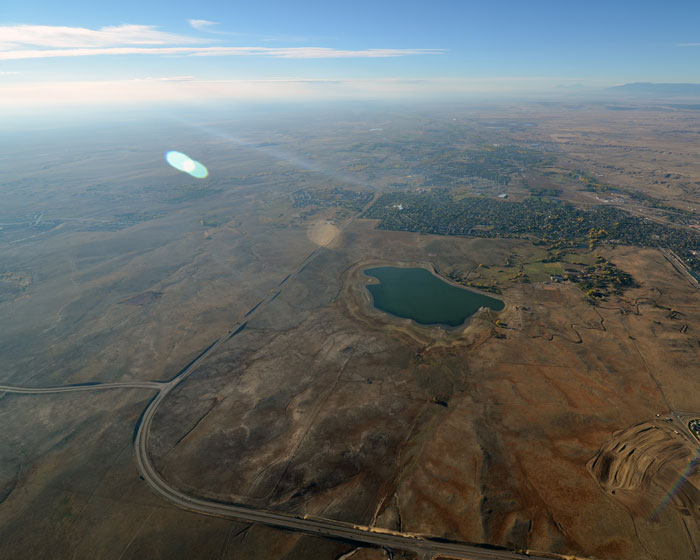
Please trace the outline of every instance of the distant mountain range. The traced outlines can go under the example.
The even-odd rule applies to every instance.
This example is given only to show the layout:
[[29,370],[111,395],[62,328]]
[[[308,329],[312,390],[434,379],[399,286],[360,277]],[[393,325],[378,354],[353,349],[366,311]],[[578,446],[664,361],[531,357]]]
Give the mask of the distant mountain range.
[[640,82],[625,84],[609,88],[605,91],[616,94],[651,97],[685,97],[700,98],[700,84],[694,83],[655,83]]

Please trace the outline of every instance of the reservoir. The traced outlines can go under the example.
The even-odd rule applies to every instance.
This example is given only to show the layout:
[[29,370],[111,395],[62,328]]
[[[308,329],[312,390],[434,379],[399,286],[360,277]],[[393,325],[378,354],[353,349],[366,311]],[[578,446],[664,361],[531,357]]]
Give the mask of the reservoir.
[[454,286],[442,280],[424,268],[387,267],[368,268],[364,273],[378,279],[380,283],[366,286],[372,295],[375,307],[396,316],[411,319],[421,324],[441,324],[449,326],[459,326],[481,307],[487,307],[495,311],[501,311],[505,305],[503,301],[466,289]]

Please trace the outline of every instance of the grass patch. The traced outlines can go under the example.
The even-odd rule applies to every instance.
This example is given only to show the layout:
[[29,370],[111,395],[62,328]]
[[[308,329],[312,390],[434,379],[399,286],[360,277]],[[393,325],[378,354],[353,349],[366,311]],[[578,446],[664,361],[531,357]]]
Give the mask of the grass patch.
[[589,266],[593,265],[596,261],[595,256],[591,253],[567,253],[560,257],[561,261],[568,263]]
[[551,275],[564,275],[564,269],[562,264],[557,262],[553,263],[546,263],[537,262],[533,263],[527,263],[523,265],[523,270],[527,275],[531,282],[536,283],[545,282],[549,281]]

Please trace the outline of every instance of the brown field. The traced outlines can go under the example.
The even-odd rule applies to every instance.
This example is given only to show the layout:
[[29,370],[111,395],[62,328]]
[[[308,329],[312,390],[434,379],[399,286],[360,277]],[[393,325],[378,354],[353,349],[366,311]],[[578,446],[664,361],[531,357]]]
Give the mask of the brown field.
[[[371,329],[359,315],[363,308],[351,296],[359,277],[348,272],[360,258],[425,262],[434,253],[436,266],[447,267],[482,260],[495,265],[515,248],[512,242],[461,239],[372,231],[372,222],[359,222],[346,232],[340,247],[319,256],[276,301],[219,355],[184,384],[156,417],[154,458],[163,475],[177,486],[200,496],[250,503],[256,506],[311,514],[470,541],[605,558],[691,558],[700,534],[695,515],[688,513],[688,500],[671,503],[650,520],[656,502],[642,497],[634,510],[586,467],[618,432],[667,413],[666,397],[674,408],[697,411],[696,370],[699,330],[696,294],[655,250],[618,249],[607,255],[623,269],[632,271],[641,286],[594,308],[572,284],[515,285],[502,293],[509,306],[499,315],[506,327],[499,327],[486,316],[475,321],[449,345],[428,343],[430,328],[412,327],[370,310]],[[665,430],[669,457],[662,469],[643,474],[660,489],[684,471],[689,442],[681,456],[672,442],[683,438]],[[670,307],[681,310],[688,329],[681,334],[679,320],[664,317]],[[658,345],[659,338],[678,353],[673,364]],[[436,394],[450,403],[447,409],[429,402]],[[648,368],[665,391],[662,396]]]
[[[592,303],[575,283],[550,281],[564,265],[540,262],[547,250],[526,240],[461,238],[375,230],[375,221],[356,219],[357,210],[339,206],[294,207],[292,194],[302,187],[330,193],[337,185],[382,191],[430,187],[413,168],[453,152],[502,145],[540,146],[552,165],[524,170],[505,187],[487,178],[454,188],[461,193],[524,199],[528,184],[562,191],[559,198],[581,204],[606,204],[567,175],[572,169],[586,169],[603,184],[656,197],[677,208],[700,210],[699,144],[687,140],[700,122],[700,112],[642,106],[623,112],[599,104],[466,109],[452,129],[453,114],[366,122],[295,123],[280,132],[252,131],[250,141],[274,141],[294,155],[298,149],[329,172],[300,170],[263,152],[237,153],[211,139],[191,143],[210,152],[211,183],[194,185],[133,162],[134,172],[119,172],[134,154],[118,152],[110,162],[86,160],[82,177],[50,161],[63,183],[47,191],[42,173],[32,171],[6,198],[16,214],[63,222],[46,231],[0,232],[0,351],[3,356],[2,384],[44,387],[81,383],[170,380],[208,345],[244,319],[247,327],[212,354],[160,406],[151,433],[151,457],[164,478],[184,492],[212,499],[478,543],[614,560],[690,560],[700,556],[700,473],[687,421],[700,417],[700,292],[658,249],[601,245],[594,250],[632,276],[639,286]],[[0,393],[0,558],[190,558],[368,560],[387,558],[385,551],[190,513],[162,501],[139,478],[131,446],[135,425],[154,393],[150,388],[33,395]],[[412,263],[501,290],[506,307],[500,314],[481,310],[461,328],[427,327],[389,316],[371,307],[362,270],[371,263]],[[115,229],[81,229],[77,224],[110,222],[112,214],[147,209],[159,217]],[[614,204],[665,221],[669,212],[619,195]],[[593,253],[581,247],[561,261],[593,263]],[[111,174],[115,192],[97,184],[90,169]],[[86,201],[85,216],[69,214],[76,200]],[[265,298],[279,290],[279,297],[247,316]],[[513,279],[520,269],[527,271],[529,284]],[[369,137],[366,130],[380,126],[388,132]],[[416,557],[393,550],[396,559]],[[498,118],[503,129],[488,128]]]

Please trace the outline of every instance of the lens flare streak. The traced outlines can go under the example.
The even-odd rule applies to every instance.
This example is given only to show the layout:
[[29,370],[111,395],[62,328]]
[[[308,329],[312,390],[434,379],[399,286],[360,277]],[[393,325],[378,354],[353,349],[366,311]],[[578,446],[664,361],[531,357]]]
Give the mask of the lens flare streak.
[[246,148],[259,152],[264,153],[273,158],[290,164],[300,169],[315,172],[322,176],[349,184],[366,188],[373,188],[368,183],[338,172],[321,167],[315,163],[280,150],[268,147],[262,147],[258,144],[241,139],[229,133],[210,126],[206,126],[199,123],[194,123],[179,117],[170,117],[180,124],[199,130],[207,134]]
[[687,466],[657,506],[651,513],[648,518],[650,521],[657,520],[660,514],[673,499],[685,483],[688,476],[694,472],[700,464],[700,446],[696,448],[696,449]]
[[208,170],[203,164],[190,158],[183,153],[176,151],[168,151],[165,156],[167,163],[176,169],[199,179],[207,178],[208,174]]

